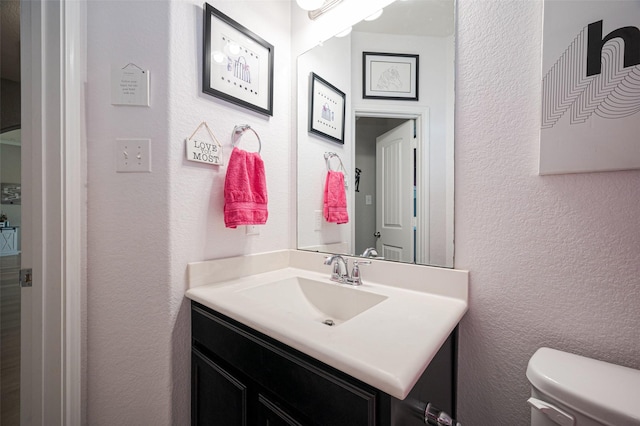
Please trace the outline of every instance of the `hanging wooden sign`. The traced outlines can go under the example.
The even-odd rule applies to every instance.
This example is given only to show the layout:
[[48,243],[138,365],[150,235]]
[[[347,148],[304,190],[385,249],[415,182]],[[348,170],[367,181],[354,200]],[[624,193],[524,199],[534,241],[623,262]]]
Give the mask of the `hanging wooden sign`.
[[[224,165],[223,156],[223,150],[222,145],[213,134],[206,123],[202,121],[190,137],[185,139],[186,155],[187,160],[197,162],[216,165]],[[209,140],[194,137],[203,125],[205,127],[209,135]]]

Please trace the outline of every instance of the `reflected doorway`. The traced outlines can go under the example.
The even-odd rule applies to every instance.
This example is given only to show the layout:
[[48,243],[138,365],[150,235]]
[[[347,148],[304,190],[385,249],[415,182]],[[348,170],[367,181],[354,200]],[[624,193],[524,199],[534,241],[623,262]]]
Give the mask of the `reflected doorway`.
[[20,247],[21,206],[21,100],[20,57],[20,2],[16,0],[2,0],[0,4],[0,137],[0,392],[0,425],[20,425],[20,399],[21,297],[19,278],[21,263]]
[[358,183],[355,189],[354,207],[355,211],[355,253],[360,254],[369,247],[376,248],[378,255],[386,259],[412,263],[416,262],[415,240],[416,192],[416,149],[415,144],[416,132],[415,119],[375,117],[356,117],[356,132],[355,164]]

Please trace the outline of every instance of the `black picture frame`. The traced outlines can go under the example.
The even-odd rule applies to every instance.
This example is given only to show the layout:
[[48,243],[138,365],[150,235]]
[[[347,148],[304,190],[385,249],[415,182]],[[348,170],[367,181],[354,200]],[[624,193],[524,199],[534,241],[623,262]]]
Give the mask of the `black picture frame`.
[[419,55],[415,54],[383,53],[379,52],[363,52],[363,99],[378,99],[397,100],[418,101],[419,93]]
[[311,73],[310,78],[309,126],[309,132],[319,135],[337,143],[344,144],[345,123],[346,109],[346,97],[345,93],[315,73]]
[[273,94],[274,46],[206,2],[204,8],[204,28],[202,91],[213,96],[269,116],[273,116]]

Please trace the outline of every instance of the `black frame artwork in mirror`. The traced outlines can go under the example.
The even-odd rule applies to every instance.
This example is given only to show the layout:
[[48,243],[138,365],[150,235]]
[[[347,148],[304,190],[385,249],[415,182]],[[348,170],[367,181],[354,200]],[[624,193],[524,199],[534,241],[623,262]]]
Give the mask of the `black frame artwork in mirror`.
[[311,72],[309,115],[309,132],[319,135],[339,143],[344,144],[345,123],[346,109],[346,94],[316,74]]
[[419,55],[415,54],[405,54],[370,52],[363,52],[363,99],[377,99],[400,100],[418,101],[419,91]]
[[205,3],[204,16],[203,71],[202,92],[266,115],[273,116],[273,90],[274,46],[209,4]]

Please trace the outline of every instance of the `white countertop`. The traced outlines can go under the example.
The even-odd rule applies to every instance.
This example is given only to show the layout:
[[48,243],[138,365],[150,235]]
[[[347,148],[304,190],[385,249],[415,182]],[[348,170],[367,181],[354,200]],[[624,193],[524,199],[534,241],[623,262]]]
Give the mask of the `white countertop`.
[[[335,283],[329,280],[330,268],[322,264],[323,254],[287,250],[270,253],[189,264],[190,289],[186,293],[187,297],[319,360],[399,399],[404,399],[467,310],[468,272],[378,261],[362,267],[363,285],[358,287]],[[280,281],[292,277],[301,277],[335,286],[345,286],[353,289],[385,296],[385,300],[345,322],[330,328],[318,321],[303,320],[290,310],[247,296],[246,290],[267,283]],[[384,278],[395,279],[396,283],[383,283]]]

